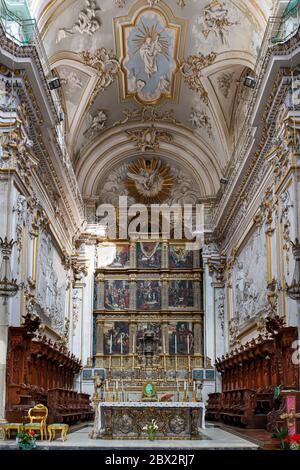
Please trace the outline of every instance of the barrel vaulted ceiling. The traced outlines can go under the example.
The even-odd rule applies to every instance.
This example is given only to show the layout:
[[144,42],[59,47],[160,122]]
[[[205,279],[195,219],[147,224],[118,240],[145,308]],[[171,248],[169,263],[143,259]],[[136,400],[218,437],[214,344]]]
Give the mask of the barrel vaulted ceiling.
[[[214,196],[217,192],[243,122],[252,91],[243,85],[243,77],[254,68],[269,16],[273,6],[273,0],[39,0],[32,3],[51,67],[62,81],[61,96],[65,113],[65,134],[83,196],[87,198],[100,194],[104,183],[112,172],[116,172],[125,162],[148,154],[164,160],[189,176],[201,197]],[[145,129],[152,131],[145,136]],[[151,142],[147,147],[147,137]]]

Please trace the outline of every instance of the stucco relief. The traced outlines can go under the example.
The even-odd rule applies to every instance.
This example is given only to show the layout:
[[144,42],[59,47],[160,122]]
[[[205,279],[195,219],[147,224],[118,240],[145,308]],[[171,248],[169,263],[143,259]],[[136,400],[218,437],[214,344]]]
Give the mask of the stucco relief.
[[[170,175],[174,183],[171,189],[169,197],[165,202],[169,204],[193,204],[197,203],[200,197],[200,194],[196,184],[194,178],[185,171],[174,166],[170,167]],[[126,163],[119,166],[115,169],[109,172],[109,173],[104,179],[104,184],[99,184],[100,191],[99,192],[99,198],[101,203],[108,203],[114,205],[118,205],[119,201],[119,196],[128,196],[128,203],[131,204],[135,202],[133,197],[130,196],[126,187],[126,181],[128,172],[129,164]]]
[[240,327],[250,321],[255,317],[263,313],[267,305],[267,263],[265,235],[264,231],[258,228],[251,236],[237,258],[232,271],[232,285],[234,296],[234,313]]
[[38,264],[39,268],[37,281],[36,296],[36,302],[44,315],[48,318],[53,328],[59,332],[63,332],[64,326],[66,291],[66,275],[63,266],[61,265],[59,257],[54,247],[50,236],[47,232],[41,231],[39,236],[38,255]]

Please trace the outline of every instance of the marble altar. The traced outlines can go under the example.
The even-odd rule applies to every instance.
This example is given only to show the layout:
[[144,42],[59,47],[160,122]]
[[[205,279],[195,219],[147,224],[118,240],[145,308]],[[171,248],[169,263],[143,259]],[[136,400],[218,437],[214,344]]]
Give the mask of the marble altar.
[[93,439],[145,439],[148,435],[142,428],[150,423],[152,419],[155,419],[159,428],[157,434],[157,439],[199,439],[201,435],[200,429],[205,429],[205,405],[201,402],[107,402],[100,401],[94,402],[95,410],[95,417],[93,430],[89,436]]

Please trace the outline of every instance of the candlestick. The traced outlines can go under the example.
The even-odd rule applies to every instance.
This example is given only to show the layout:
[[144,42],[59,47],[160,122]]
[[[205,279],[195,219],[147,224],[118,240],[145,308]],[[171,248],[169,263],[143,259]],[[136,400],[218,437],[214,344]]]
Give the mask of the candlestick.
[[133,353],[132,362],[132,370],[134,373],[135,361],[135,333],[133,333],[133,342],[132,349]]
[[112,333],[110,336],[110,356],[112,353]]
[[175,367],[176,373],[178,369],[178,365],[177,350],[177,333],[175,332],[174,340],[175,352]]

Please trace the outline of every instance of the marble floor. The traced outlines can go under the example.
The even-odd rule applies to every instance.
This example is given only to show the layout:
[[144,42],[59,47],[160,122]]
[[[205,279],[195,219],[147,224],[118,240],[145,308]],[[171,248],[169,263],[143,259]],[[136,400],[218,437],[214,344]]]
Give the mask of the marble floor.
[[[258,450],[258,445],[216,427],[208,427],[202,431],[203,436],[201,440],[158,440],[151,442],[144,440],[92,440],[88,437],[92,427],[85,427],[69,434],[67,442],[62,442],[60,438],[50,443],[47,441],[42,442],[38,441],[38,448],[42,450],[84,450],[103,449],[107,450],[136,449],[176,449],[211,450],[215,449],[222,450]],[[8,441],[0,441],[0,450],[8,450],[17,448],[14,440]]]

